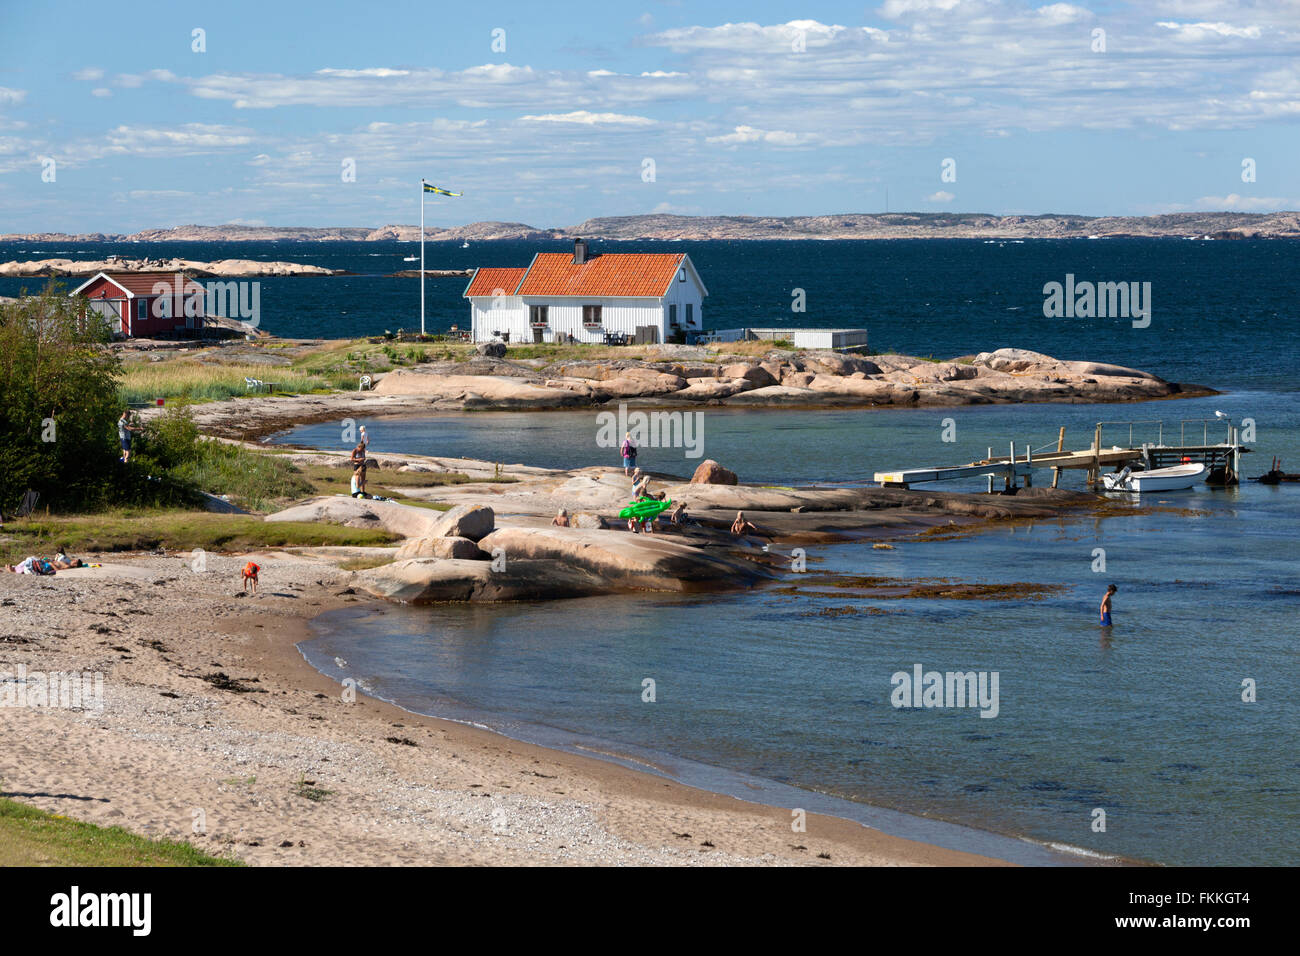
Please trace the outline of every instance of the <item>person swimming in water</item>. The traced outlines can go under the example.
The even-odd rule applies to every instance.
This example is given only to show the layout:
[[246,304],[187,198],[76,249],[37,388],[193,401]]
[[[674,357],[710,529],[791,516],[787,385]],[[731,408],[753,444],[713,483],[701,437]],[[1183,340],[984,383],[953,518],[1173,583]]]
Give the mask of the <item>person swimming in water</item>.
[[1117,585],[1111,584],[1107,589],[1100,605],[1100,625],[1103,627],[1112,627],[1112,595],[1117,592]]

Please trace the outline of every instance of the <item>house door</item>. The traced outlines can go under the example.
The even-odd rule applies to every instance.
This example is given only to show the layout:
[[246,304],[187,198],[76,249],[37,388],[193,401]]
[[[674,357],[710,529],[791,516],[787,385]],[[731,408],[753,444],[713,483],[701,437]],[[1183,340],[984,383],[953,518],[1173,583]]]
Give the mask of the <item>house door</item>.
[[544,336],[546,329],[544,326],[532,326],[533,340],[534,344],[540,344],[544,343]]

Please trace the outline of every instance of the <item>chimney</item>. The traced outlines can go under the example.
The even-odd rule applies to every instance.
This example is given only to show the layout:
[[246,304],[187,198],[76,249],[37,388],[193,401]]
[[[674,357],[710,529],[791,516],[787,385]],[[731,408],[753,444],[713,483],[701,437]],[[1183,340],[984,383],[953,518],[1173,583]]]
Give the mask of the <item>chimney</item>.
[[588,244],[584,239],[578,238],[574,240],[573,264],[581,265],[587,261],[588,253]]

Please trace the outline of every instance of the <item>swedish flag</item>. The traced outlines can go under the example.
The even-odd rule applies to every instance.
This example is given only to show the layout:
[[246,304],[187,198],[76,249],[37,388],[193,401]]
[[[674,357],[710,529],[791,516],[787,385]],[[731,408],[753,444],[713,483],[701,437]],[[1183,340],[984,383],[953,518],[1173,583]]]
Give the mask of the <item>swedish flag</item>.
[[423,188],[424,192],[454,197],[461,197],[463,194],[445,189],[422,181]]

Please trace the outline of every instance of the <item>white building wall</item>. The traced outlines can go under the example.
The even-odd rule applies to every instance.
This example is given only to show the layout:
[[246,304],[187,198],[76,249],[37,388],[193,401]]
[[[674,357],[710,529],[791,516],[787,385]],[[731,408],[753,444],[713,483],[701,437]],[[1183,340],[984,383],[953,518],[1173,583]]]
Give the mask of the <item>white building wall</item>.
[[508,331],[510,341],[531,341],[531,334],[528,324],[528,314],[521,297],[515,296],[496,297],[471,297],[471,337],[474,342],[490,342],[498,332]]
[[[697,332],[703,329],[703,299],[702,292],[689,266],[683,266],[686,270],[686,281],[679,281],[675,276],[664,299],[665,324],[669,313],[669,306],[676,305],[678,323],[684,329]],[[693,317],[691,322],[687,325],[686,316],[686,307],[689,304],[693,306]]]
[[[635,335],[638,326],[654,325],[659,331],[659,341],[664,341],[665,323],[663,308],[658,298],[610,297],[572,298],[567,297],[524,297],[525,315],[530,312],[529,305],[543,305],[548,307],[548,331],[545,340],[554,341],[558,335],[572,334],[577,341],[591,343],[602,343],[606,332],[623,332],[630,338]],[[602,305],[602,322],[599,327],[587,328],[582,325],[583,305]]]

